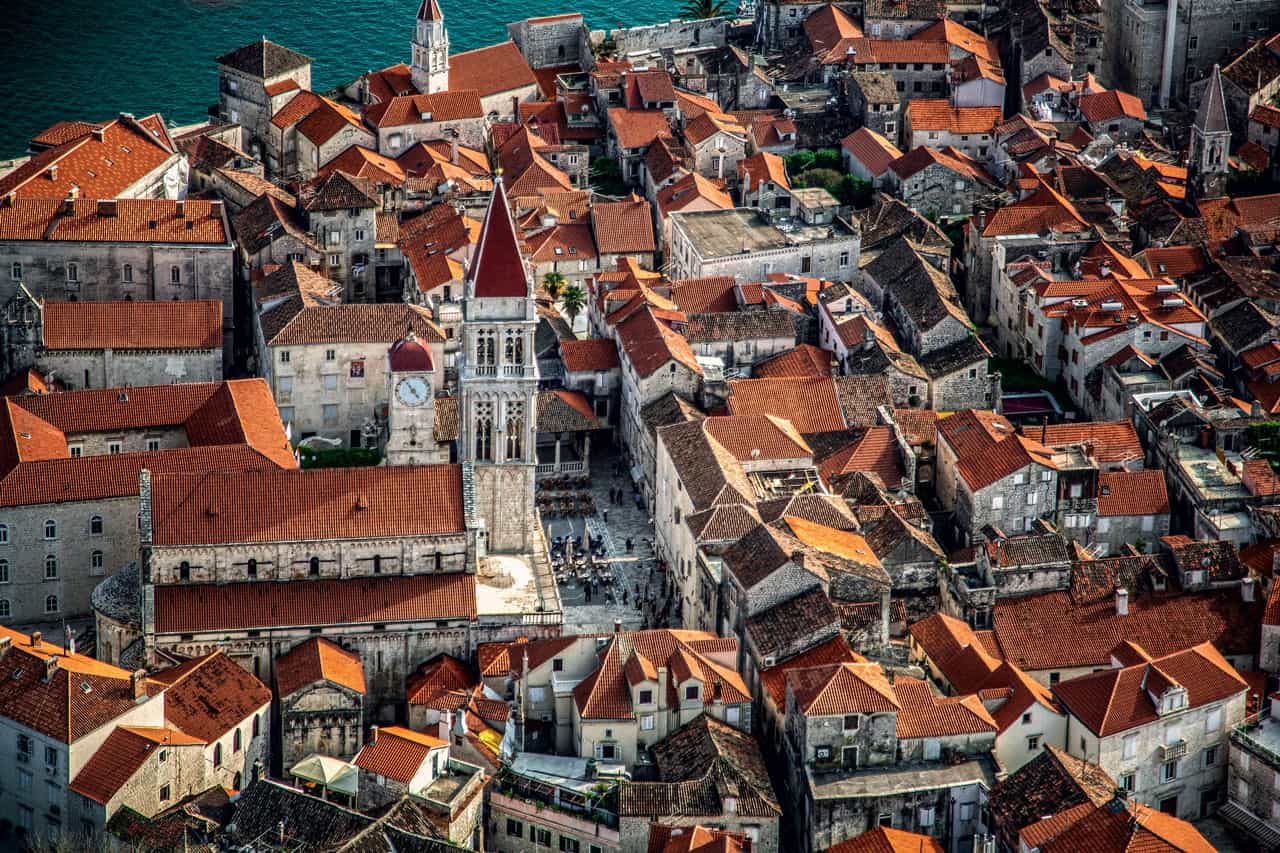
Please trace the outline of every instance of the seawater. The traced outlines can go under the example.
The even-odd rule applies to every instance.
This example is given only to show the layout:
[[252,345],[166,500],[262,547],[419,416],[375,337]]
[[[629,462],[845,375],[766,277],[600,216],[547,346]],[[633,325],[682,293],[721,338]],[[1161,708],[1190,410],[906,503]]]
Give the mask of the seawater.
[[[419,0],[3,0],[0,4],[0,32],[5,33],[6,54],[0,61],[0,158],[23,154],[30,137],[61,119],[103,120],[125,111],[139,116],[159,111],[171,125],[202,121],[218,98],[215,58],[263,36],[312,57],[313,89],[323,92],[369,71],[409,59],[409,43]],[[591,29],[607,29],[666,21],[678,13],[679,0],[482,0],[441,0],[453,52],[460,52],[507,39],[506,23],[528,17],[578,11]]]

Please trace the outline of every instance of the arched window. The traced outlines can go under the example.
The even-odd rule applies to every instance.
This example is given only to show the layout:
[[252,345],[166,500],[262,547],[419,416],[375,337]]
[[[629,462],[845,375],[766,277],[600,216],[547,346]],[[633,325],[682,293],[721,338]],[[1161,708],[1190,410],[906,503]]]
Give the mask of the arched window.
[[74,262],[69,262],[66,267],[66,271],[67,281],[70,283],[79,282],[78,269],[78,264]]
[[247,563],[247,576],[251,579],[256,579],[258,575],[258,563],[256,559],[250,558]]
[[96,573],[100,573],[104,567],[104,553],[100,550],[94,550],[91,554],[91,570]]
[[0,599],[0,618],[8,618],[11,614],[11,609],[9,599]]
[[252,720],[252,737],[256,738],[259,736],[260,732],[261,714],[255,714]]
[[7,524],[0,524],[0,544],[8,544],[9,540],[9,534]]
[[171,267],[170,276],[171,283],[176,284],[181,283],[181,270],[179,266],[175,265]]
[[237,791],[241,789],[242,783],[242,775],[241,771],[236,771],[233,778],[233,789]]
[[58,575],[58,562],[56,556],[52,555],[47,555],[45,561],[45,579],[56,579]]
[[186,581],[190,579],[190,563],[184,560],[179,565],[179,580]]
[[492,403],[486,402],[480,402],[475,405],[475,459],[481,461],[491,461],[493,457],[493,427],[494,407]]
[[381,565],[381,559],[380,555],[375,555],[372,560],[373,572],[380,575],[382,566]]
[[215,768],[220,767],[222,763],[222,747],[221,743],[216,743],[213,754],[213,764]]
[[240,728],[236,728],[233,733],[232,750],[234,754],[240,752],[242,745],[242,736]]
[[318,577],[320,573],[320,559],[316,556],[312,556],[309,561],[309,575],[313,577]]
[[132,283],[133,279],[133,269],[131,264],[124,264],[122,270],[122,278],[125,283]]
[[44,535],[45,539],[55,539],[57,535],[57,526],[55,521],[51,519],[45,521],[44,526]]
[[9,576],[9,564],[8,560],[0,559],[0,583],[8,583],[10,579]]
[[93,515],[90,520],[90,535],[102,535],[104,526],[103,518],[99,515]]
[[45,613],[57,613],[59,608],[58,603],[58,597],[55,595],[48,595],[45,600]]

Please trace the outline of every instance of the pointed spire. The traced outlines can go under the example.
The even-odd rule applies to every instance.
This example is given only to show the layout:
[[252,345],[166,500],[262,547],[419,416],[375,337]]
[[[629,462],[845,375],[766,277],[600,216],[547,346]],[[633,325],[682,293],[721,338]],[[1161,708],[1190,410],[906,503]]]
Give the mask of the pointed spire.
[[529,297],[531,285],[520,249],[516,228],[510,212],[503,181],[500,175],[495,181],[494,191],[484,219],[472,262],[468,270],[469,290],[474,297]]
[[418,19],[426,21],[443,21],[444,16],[436,0],[423,0],[418,13]]
[[1203,134],[1229,132],[1229,128],[1224,95],[1219,66],[1215,64],[1208,82],[1202,94],[1195,118],[1194,126]]

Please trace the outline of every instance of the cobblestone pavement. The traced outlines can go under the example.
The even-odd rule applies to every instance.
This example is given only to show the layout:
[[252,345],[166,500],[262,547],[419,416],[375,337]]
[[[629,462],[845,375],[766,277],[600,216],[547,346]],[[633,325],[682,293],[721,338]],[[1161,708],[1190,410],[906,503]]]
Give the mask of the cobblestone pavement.
[[[543,524],[549,542],[557,536],[584,536],[584,531],[589,532],[593,541],[604,540],[606,548],[607,560],[616,578],[613,601],[600,601],[607,594],[603,588],[587,603],[580,583],[561,584],[559,588],[564,614],[564,634],[570,634],[612,631],[616,619],[620,620],[624,629],[631,630],[656,626],[664,601],[660,598],[662,573],[656,571],[652,542],[654,535],[653,525],[647,511],[637,507],[629,478],[626,474],[615,476],[616,450],[610,449],[592,454],[590,490],[595,500],[596,514],[588,517],[579,516],[551,518],[544,517]],[[636,607],[636,589],[646,601],[646,590],[653,595],[653,607]],[[623,488],[622,503],[610,503],[610,489]],[[630,551],[625,547],[628,539],[633,543]],[[625,589],[627,601],[622,600]]]

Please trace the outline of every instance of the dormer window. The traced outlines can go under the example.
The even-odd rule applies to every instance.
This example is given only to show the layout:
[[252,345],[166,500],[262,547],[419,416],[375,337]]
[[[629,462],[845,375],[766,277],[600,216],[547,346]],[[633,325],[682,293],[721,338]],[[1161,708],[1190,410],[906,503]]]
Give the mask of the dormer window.
[[645,689],[640,691],[639,690],[638,699],[639,704],[644,705],[652,704],[653,700],[653,691],[649,689]]
[[685,699],[688,701],[697,701],[699,697],[699,686],[695,684],[691,684],[685,688]]

